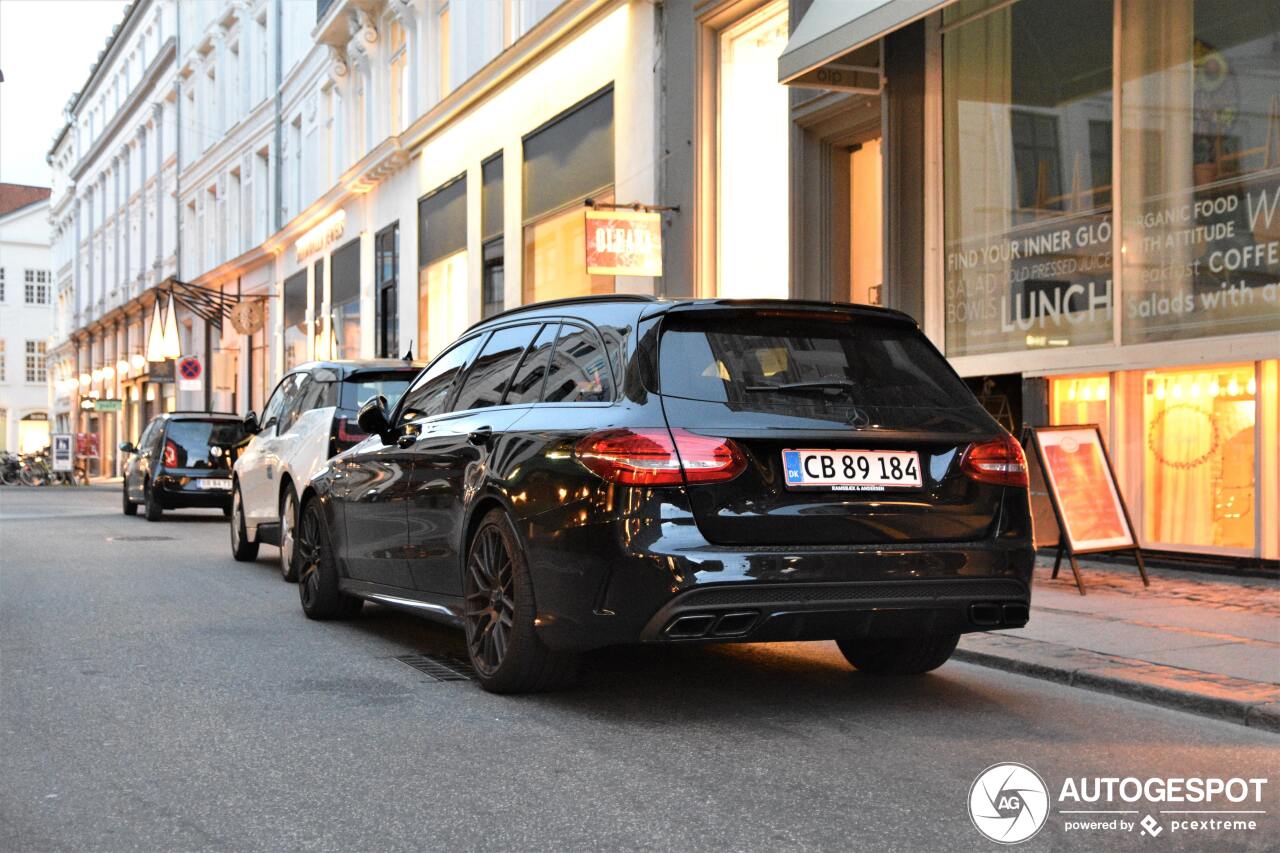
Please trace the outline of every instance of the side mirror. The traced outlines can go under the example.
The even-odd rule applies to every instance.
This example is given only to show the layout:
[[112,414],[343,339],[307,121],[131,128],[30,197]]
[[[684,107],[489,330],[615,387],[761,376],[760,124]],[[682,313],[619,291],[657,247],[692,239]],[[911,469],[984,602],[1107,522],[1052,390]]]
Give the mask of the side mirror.
[[257,434],[260,430],[258,420],[255,412],[250,411],[243,417],[243,427],[246,433],[250,435]]
[[135,446],[131,443],[126,441],[127,442],[121,442],[118,446],[121,451],[127,454],[132,454],[136,452]]
[[368,400],[360,409],[357,416],[357,422],[361,430],[371,435],[375,434],[382,437],[384,444],[388,443],[387,438],[390,431],[390,426],[386,412],[387,400],[385,396],[379,395]]

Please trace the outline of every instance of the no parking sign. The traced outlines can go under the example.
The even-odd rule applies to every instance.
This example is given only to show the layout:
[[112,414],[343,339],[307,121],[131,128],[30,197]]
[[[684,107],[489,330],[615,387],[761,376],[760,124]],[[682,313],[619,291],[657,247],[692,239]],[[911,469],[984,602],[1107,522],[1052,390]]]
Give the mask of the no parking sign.
[[200,391],[202,387],[202,364],[197,356],[184,356],[177,362],[178,386],[181,391]]

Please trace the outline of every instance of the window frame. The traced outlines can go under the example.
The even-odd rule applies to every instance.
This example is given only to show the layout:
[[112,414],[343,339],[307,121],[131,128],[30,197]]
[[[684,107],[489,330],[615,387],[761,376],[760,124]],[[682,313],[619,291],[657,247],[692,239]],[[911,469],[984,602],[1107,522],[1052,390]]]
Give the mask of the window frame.
[[401,395],[392,412],[392,416],[388,420],[392,429],[401,429],[408,423],[418,423],[448,416],[460,382],[451,388],[440,413],[427,415],[402,423],[400,419],[405,405],[413,391],[439,361],[458,348],[470,341],[483,339],[475,351],[464,365],[462,373],[463,381],[470,370],[471,364],[487,341],[491,330],[485,329],[461,337],[446,347],[423,368]]
[[551,357],[554,361],[554,354],[566,326],[575,326],[594,336],[601,350],[605,355],[605,362],[611,381],[611,399],[598,401],[548,401],[543,398],[546,392],[546,384],[550,377],[550,370],[544,375],[542,389],[537,402],[529,405],[539,406],[607,408],[616,405],[621,399],[621,390],[619,380],[614,374],[608,348],[604,345],[604,338],[594,324],[581,318],[571,317],[559,318],[560,328],[552,349]]
[[[519,408],[531,406],[533,403],[507,403],[506,398],[512,378],[518,370],[530,348],[536,341],[547,321],[541,318],[537,319],[524,318],[486,328],[485,333],[485,340],[468,363],[460,381],[452,393],[445,410],[441,415],[462,414],[478,411],[508,407]],[[454,409],[458,396],[470,379],[470,374],[477,360],[497,333],[522,326],[534,327],[533,335],[520,354],[513,367],[497,403],[491,406],[463,409]]]

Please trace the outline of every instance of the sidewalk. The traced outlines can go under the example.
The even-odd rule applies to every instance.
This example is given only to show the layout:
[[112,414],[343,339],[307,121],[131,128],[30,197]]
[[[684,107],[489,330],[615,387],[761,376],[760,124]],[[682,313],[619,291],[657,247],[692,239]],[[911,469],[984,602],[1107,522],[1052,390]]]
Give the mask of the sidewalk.
[[1217,717],[1280,732],[1280,583],[1270,579],[1239,578],[1148,568],[1152,586],[1144,589],[1135,566],[1080,561],[1087,596],[1079,596],[1067,566],[1055,581],[1050,579],[1051,561],[1038,563],[1032,597],[1032,618],[1025,629],[964,635],[956,654],[957,659]]

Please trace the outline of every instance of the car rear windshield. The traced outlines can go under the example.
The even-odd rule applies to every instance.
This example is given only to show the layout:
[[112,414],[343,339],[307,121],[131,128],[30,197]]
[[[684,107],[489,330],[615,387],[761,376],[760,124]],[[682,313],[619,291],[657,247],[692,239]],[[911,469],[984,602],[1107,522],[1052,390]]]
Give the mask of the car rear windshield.
[[171,420],[165,432],[164,457],[163,462],[166,467],[226,470],[230,468],[235,456],[235,448],[246,438],[241,421],[225,420],[210,421],[194,420]]
[[346,409],[357,410],[370,399],[379,395],[385,396],[392,407],[418,373],[417,369],[405,369],[392,371],[359,373],[348,377],[342,383],[340,407]]
[[986,429],[991,421],[976,400],[919,331],[906,325],[852,314],[790,311],[720,311],[669,315],[663,324],[659,355],[659,382],[662,395],[726,404],[733,411],[786,414],[891,429]]

